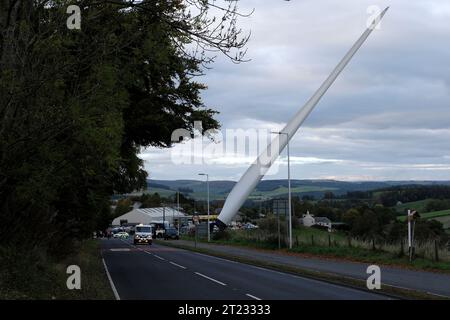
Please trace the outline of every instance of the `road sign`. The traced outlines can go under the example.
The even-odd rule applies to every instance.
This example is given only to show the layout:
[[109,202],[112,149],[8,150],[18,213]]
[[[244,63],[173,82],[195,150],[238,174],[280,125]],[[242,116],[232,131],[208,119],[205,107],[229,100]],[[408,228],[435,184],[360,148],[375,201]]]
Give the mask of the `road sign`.
[[277,200],[273,200],[273,213],[276,215],[284,216],[288,215],[288,201],[285,199],[279,199]]

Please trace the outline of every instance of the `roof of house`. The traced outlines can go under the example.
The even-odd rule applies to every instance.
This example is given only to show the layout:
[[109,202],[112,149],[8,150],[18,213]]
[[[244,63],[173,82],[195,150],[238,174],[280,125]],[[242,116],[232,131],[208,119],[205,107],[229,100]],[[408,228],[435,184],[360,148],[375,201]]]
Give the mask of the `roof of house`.
[[315,217],[315,222],[318,223],[331,223],[331,220],[329,218],[325,217]]

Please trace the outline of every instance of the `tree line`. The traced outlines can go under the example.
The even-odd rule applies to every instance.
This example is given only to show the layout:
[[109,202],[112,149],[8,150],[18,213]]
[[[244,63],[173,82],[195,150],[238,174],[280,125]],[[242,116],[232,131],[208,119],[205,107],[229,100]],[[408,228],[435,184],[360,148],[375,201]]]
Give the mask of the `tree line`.
[[[220,126],[215,118],[216,112],[202,102],[201,93],[207,86],[196,79],[213,60],[210,51],[219,51],[237,62],[244,60],[244,47],[248,38],[237,26],[238,13],[235,1],[213,2],[221,16],[212,16],[209,2],[200,0],[180,1],[153,0],[149,1],[78,1],[82,17],[81,30],[69,30],[66,25],[66,8],[72,2],[63,0],[53,1],[0,0],[0,245],[27,252],[36,249],[54,256],[67,254],[74,243],[92,235],[92,231],[105,228],[111,220],[110,195],[126,193],[145,188],[147,174],[138,155],[142,147],[154,146],[164,148],[172,145],[171,132],[179,128],[191,130],[195,121],[202,121],[203,129],[216,129]],[[197,7],[196,14],[188,10],[193,5]]]

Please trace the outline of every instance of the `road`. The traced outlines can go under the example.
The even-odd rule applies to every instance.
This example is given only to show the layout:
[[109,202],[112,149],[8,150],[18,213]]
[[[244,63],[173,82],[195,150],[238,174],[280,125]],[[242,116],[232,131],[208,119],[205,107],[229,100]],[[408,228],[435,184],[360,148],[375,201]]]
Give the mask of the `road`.
[[[366,271],[370,263],[366,263],[354,262],[313,257],[291,256],[271,251],[257,250],[250,248],[202,243],[198,243],[199,248],[211,249],[217,252],[240,257],[250,257],[253,259],[293,267],[309,270],[335,274],[358,279],[366,279],[367,275]],[[381,281],[382,285],[388,285],[401,288],[405,288],[433,294],[439,296],[450,297],[450,276],[449,274],[407,269],[387,266],[380,266],[381,270]],[[192,241],[179,240],[175,243],[189,246],[195,246]]]
[[172,248],[154,244],[150,246],[134,246],[130,240],[108,239],[102,239],[102,255],[111,281],[118,298],[122,299],[201,300],[274,300],[335,299],[350,299],[373,300],[386,299],[386,297],[378,294],[297,276],[272,270],[257,267],[181,249]]

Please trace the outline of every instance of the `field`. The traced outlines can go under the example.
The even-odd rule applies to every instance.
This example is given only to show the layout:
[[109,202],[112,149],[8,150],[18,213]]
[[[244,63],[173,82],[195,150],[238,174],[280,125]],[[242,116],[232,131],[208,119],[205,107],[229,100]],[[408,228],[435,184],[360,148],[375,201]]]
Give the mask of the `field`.
[[443,216],[434,217],[433,219],[438,221],[442,223],[445,230],[446,229],[450,234],[450,210],[445,210],[449,213],[447,214],[449,215]]
[[405,214],[407,209],[410,209],[415,210],[422,214],[422,213],[426,211],[425,209],[428,203],[434,199],[424,199],[426,200],[422,200],[413,202],[409,202],[405,203],[395,206],[395,210],[399,213]]
[[[403,213],[407,209],[413,209],[418,211],[422,219],[432,219],[441,222],[443,226],[447,233],[450,233],[450,209],[446,210],[427,212],[424,213],[426,204],[432,199],[427,199],[421,201],[411,202],[396,206],[395,209],[399,212]],[[400,221],[406,221],[406,215],[404,214],[396,218]]]
[[[268,191],[263,191],[255,190],[250,194],[249,199],[254,200],[258,200],[262,197],[267,198],[276,198],[288,195],[288,188],[284,187],[279,187],[275,189]],[[316,192],[333,191],[338,190],[333,188],[327,188],[316,186],[299,186],[291,188],[291,190],[293,195],[296,195],[304,193]],[[172,197],[176,194],[175,190],[166,189],[155,187],[150,186],[144,193],[157,193],[164,197]],[[196,200],[205,200],[207,196],[206,186],[202,186],[204,190],[197,189],[192,192],[184,194]],[[210,189],[210,200],[224,200],[228,194],[228,192],[224,192],[222,191],[218,192],[213,189]],[[141,195],[143,192],[138,192],[131,195]]]

